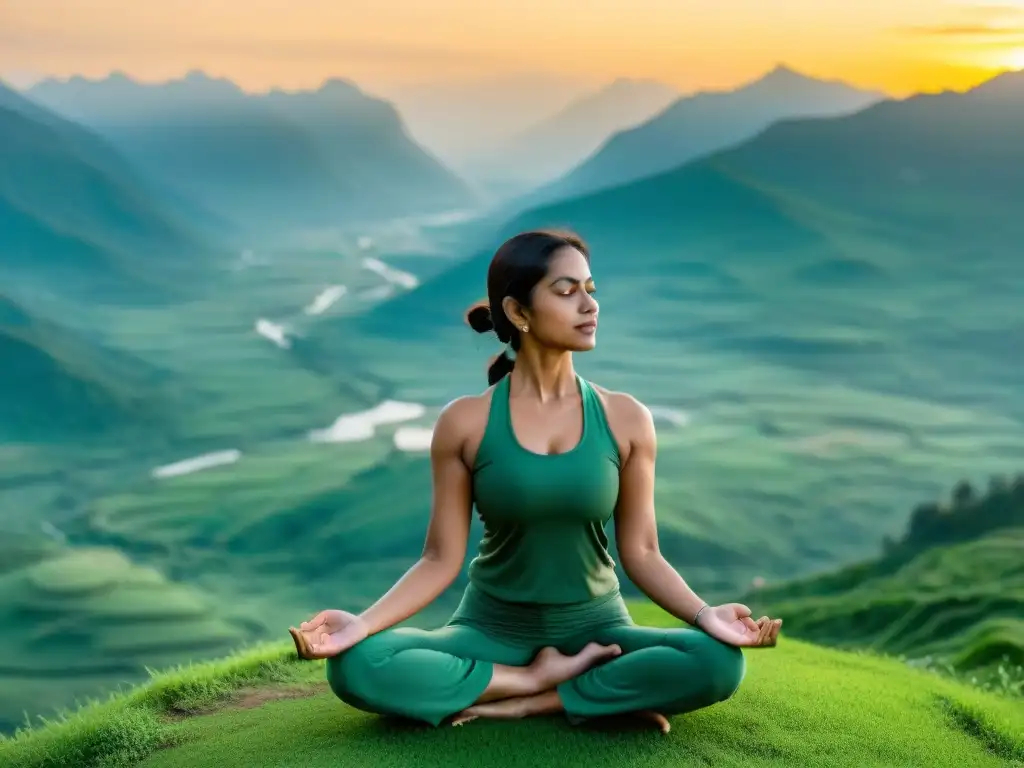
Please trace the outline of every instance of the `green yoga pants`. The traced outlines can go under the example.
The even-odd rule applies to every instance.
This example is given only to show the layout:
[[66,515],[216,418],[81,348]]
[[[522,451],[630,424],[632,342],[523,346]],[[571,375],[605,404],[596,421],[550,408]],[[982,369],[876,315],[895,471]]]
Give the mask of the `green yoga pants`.
[[470,584],[450,621],[439,629],[393,628],[371,636],[327,662],[327,679],[334,693],[345,703],[368,712],[414,719],[436,726],[475,703],[490,683],[494,664],[525,667],[544,646],[553,646],[567,654],[575,654],[589,642],[620,645],[623,654],[556,687],[570,722],[649,709],[669,716],[692,711],[727,699],[736,691],[746,671],[743,653],[695,629],[641,627],[633,623],[618,591],[580,604],[552,606],[514,604],[495,600]]

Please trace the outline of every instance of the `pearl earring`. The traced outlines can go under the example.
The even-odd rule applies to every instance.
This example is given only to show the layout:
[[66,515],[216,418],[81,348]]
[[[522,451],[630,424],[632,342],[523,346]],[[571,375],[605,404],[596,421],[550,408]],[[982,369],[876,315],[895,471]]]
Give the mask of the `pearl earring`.
[[529,326],[525,325],[523,327],[522,325],[522,330],[524,333],[528,332],[528,327]]

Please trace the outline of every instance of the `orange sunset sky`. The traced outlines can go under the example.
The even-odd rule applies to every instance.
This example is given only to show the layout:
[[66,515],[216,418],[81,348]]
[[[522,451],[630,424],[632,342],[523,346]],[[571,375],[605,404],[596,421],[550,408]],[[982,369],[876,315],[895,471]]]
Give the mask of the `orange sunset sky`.
[[248,90],[315,87],[329,76],[344,76],[370,88],[524,73],[550,73],[599,83],[619,76],[656,78],[685,90],[736,85],[782,61],[814,76],[838,78],[898,95],[945,88],[964,89],[1002,70],[1024,68],[1024,0],[577,0],[347,0],[0,0],[0,75],[22,85],[44,75],[97,77],[118,69],[143,80],[168,79],[193,68],[233,79]]

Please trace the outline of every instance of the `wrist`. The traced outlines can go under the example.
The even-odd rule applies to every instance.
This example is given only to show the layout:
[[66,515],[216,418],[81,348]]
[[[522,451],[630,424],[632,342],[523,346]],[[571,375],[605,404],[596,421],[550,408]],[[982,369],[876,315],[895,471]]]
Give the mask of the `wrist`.
[[710,609],[710,605],[705,602],[695,613],[693,618],[690,623],[694,626],[700,628],[700,620],[702,616],[705,616]]

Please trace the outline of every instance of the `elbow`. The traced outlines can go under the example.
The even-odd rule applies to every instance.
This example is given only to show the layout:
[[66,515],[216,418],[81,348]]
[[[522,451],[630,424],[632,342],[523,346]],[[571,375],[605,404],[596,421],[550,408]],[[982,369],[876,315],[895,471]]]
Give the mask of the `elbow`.
[[439,582],[443,584],[443,588],[447,588],[458,576],[462,568],[464,558],[460,555],[426,549],[421,557],[421,561],[430,567],[431,572],[435,574]]
[[625,549],[620,547],[619,555],[621,564],[624,572],[638,587],[643,579],[643,574],[648,570],[647,566],[660,557],[660,552],[656,544],[646,544]]

